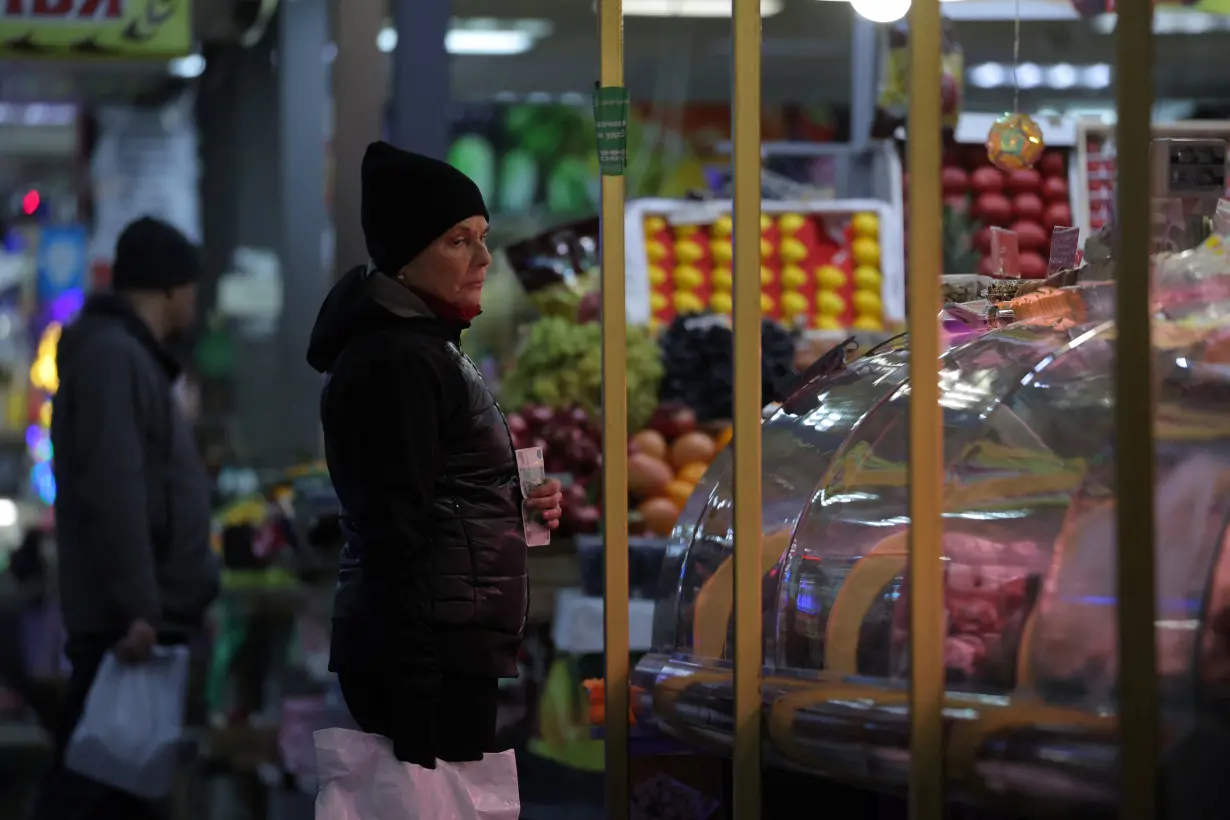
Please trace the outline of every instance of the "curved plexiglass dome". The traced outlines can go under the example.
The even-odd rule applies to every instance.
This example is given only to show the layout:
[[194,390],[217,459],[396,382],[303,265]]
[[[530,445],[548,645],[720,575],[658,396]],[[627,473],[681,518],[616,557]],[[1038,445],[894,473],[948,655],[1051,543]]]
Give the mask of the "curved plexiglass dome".
[[[997,329],[952,348],[942,358],[940,378],[945,436],[944,578],[947,625],[944,640],[951,773],[960,788],[990,800],[1021,798],[1064,803],[1108,803],[1114,796],[1116,637],[1112,404],[1113,322],[1051,321]],[[800,390],[763,425],[764,690],[767,758],[822,774],[890,787],[906,784],[909,648],[908,595],[908,340],[903,338]],[[1218,322],[1168,322],[1158,331],[1158,660],[1167,719],[1191,718],[1205,693],[1230,682],[1230,617],[1219,614],[1230,602],[1230,567],[1221,548],[1230,504],[1230,383],[1206,357],[1222,331]],[[655,615],[654,651],[637,666],[645,715],[669,732],[716,747],[729,744],[732,640],[732,511],[730,457],[724,453],[697,488],[671,537]]]

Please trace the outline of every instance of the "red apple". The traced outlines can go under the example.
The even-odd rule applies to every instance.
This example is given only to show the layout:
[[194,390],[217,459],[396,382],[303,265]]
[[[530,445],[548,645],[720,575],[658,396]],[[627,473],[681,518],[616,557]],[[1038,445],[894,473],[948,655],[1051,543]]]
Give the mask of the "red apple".
[[688,407],[681,403],[670,403],[658,407],[652,416],[648,426],[663,435],[668,441],[672,441],[676,438],[695,429],[697,423],[695,413]]
[[510,434],[515,437],[526,435],[529,431],[529,426],[525,419],[521,414],[513,412],[506,415],[506,420]]

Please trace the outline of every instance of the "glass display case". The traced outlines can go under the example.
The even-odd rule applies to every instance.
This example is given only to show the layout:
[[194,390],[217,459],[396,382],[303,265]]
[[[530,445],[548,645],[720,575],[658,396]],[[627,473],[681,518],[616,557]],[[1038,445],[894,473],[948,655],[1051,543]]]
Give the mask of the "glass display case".
[[[1116,631],[1112,372],[1116,326],[1105,318],[1106,287],[1077,294],[1065,316],[1013,323],[965,341],[943,354],[940,370],[945,465],[944,561],[947,772],[953,793],[985,802],[1037,808],[1110,805],[1115,799],[1115,729]],[[908,782],[909,573],[908,568],[908,339],[902,337],[800,390],[763,425],[764,750],[767,762],[888,790]],[[1208,303],[1169,307],[1156,327],[1158,660],[1167,744],[1181,745],[1186,726],[1221,726],[1220,695],[1230,680],[1230,551],[1221,549],[1230,537],[1230,369],[1219,360],[1230,326]],[[659,589],[653,650],[633,672],[643,715],[669,733],[715,749],[728,748],[731,734],[732,580],[731,458],[724,452],[690,500],[673,534]]]

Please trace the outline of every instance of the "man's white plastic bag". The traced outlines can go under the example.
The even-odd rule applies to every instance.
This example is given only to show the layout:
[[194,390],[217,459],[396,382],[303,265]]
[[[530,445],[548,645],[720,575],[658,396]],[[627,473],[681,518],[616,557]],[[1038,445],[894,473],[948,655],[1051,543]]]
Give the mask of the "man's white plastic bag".
[[334,728],[316,731],[314,735],[319,790],[316,798],[315,820],[518,820],[520,809],[515,756],[512,751],[485,755],[482,761],[462,763],[437,762],[434,770],[398,761],[392,751],[392,742],[382,736],[344,729]]
[[90,690],[83,714],[64,752],[66,768],[91,779],[149,800],[159,800],[170,793],[182,739],[189,659],[187,647],[156,647],[148,661],[132,664],[121,663],[111,652],[104,657]]

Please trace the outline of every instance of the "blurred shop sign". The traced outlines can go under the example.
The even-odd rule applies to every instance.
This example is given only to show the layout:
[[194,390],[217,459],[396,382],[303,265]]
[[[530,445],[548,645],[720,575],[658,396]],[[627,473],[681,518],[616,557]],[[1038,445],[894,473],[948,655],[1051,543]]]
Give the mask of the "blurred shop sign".
[[217,295],[217,310],[223,316],[237,321],[241,333],[249,338],[267,338],[275,333],[283,302],[283,286],[278,255],[272,250],[243,247],[235,249],[233,260],[233,271],[219,278]]
[[46,304],[71,291],[84,292],[88,282],[87,250],[88,236],[84,227],[79,225],[49,226],[42,229],[39,242],[37,269],[37,292],[40,303]]
[[192,49],[190,0],[0,0],[0,54],[10,57],[80,56],[129,58],[140,57],[174,57],[189,53]]

